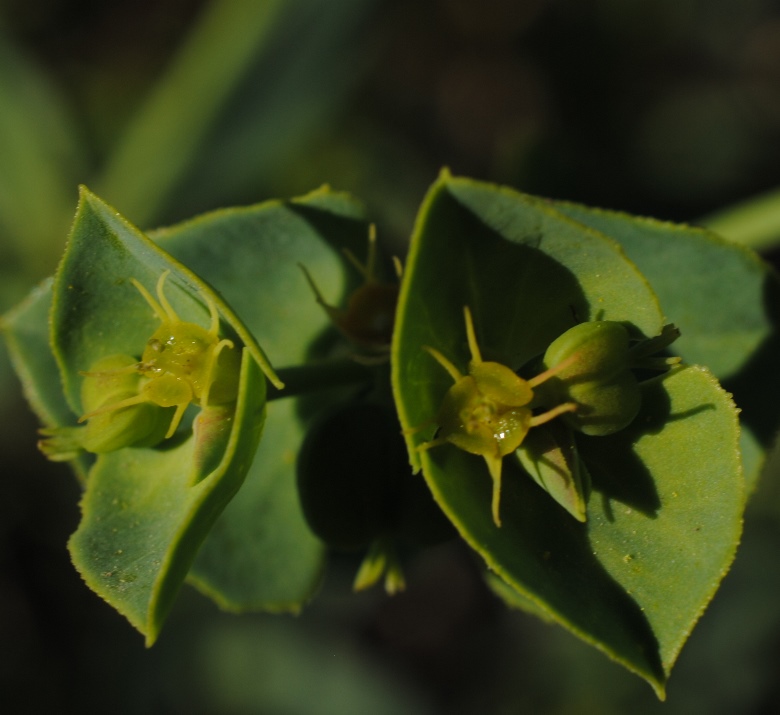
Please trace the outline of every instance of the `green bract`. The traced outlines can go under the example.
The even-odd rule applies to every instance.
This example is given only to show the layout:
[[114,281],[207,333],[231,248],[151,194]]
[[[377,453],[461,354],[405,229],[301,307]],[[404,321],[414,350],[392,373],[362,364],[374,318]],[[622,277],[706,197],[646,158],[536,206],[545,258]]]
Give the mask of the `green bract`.
[[[469,349],[462,332],[462,305],[470,306],[482,355],[523,375],[534,375],[541,356],[578,321],[620,323],[637,344],[664,334],[665,318],[651,285],[611,237],[561,213],[550,202],[444,173],[431,189],[419,213],[402,280],[392,354],[394,391],[413,466],[420,468],[436,500],[463,538],[517,597],[506,599],[557,621],[649,681],[662,696],[667,677],[685,639],[729,567],[738,544],[745,499],[739,453],[737,412],[730,398],[705,369],[680,366],[627,390],[640,392],[639,411],[627,425],[607,436],[553,434],[547,428],[565,423],[559,418],[539,428],[540,438],[521,449],[520,460],[503,459],[500,530],[495,527],[483,460],[451,445],[418,451],[426,437],[417,427],[435,420],[452,381],[428,353],[432,347],[457,366],[469,363]],[[593,486],[586,502],[588,473]],[[674,581],[672,571],[687,577]]]
[[[325,188],[297,200],[219,211],[146,236],[85,189],[58,273],[3,319],[10,352],[30,402],[44,424],[46,454],[71,463],[84,486],[81,521],[69,544],[74,563],[87,583],[153,642],[185,578],[226,609],[298,610],[317,591],[329,547],[363,550],[356,589],[384,580],[389,593],[403,588],[403,555],[457,533],[484,561],[490,585],[507,603],[559,623],[648,681],[660,696],[682,646],[730,566],[739,540],[745,497],[741,460],[754,480],[778,420],[774,362],[780,340],[763,298],[780,296],[774,275],[756,257],[701,232],[536,198],[443,173],[425,198],[416,223],[400,287],[379,279],[373,229],[365,265],[353,257],[365,251],[366,224],[359,204]],[[698,364],[710,364],[736,394],[749,429],[740,433],[735,405],[710,371]],[[666,316],[681,327],[679,353],[692,364],[652,356],[678,337]],[[671,265],[706,267],[681,281]],[[387,392],[387,344],[390,339],[391,396]]]
[[[150,291],[169,270],[163,293],[188,337],[210,329],[214,305],[219,317],[219,336],[232,342],[237,350],[221,350],[220,356],[244,352],[237,391],[231,364],[213,380],[207,406],[197,395],[175,435],[157,449],[120,448],[96,459],[85,453],[74,455],[73,466],[86,483],[82,521],[70,544],[73,560],[89,584],[153,641],[185,575],[225,607],[297,610],[317,586],[322,570],[322,548],[305,525],[295,493],[295,457],[305,426],[292,399],[268,407],[274,418],[259,452],[256,447],[266,410],[264,370],[279,385],[253,335],[265,336],[280,364],[302,364],[315,340],[328,328],[327,318],[314,301],[296,263],[306,260],[332,295],[348,289],[348,270],[339,255],[342,246],[354,251],[365,244],[366,226],[360,219],[361,208],[349,198],[323,189],[300,200],[218,212],[158,233],[168,252],[162,250],[89,192],[84,191],[70,240],[53,287],[48,282],[5,320],[10,346],[31,401],[47,428],[89,429],[90,421],[117,420],[129,410],[162,410],[170,418],[175,408],[161,408],[150,402],[95,415],[82,427],[75,423],[86,411],[80,394],[88,371],[105,356],[123,355],[145,365],[152,361],[145,352],[166,321],[140,294],[132,279]],[[189,352],[185,348],[161,371],[183,376]],[[144,384],[154,377],[153,365],[121,377]],[[210,254],[217,243],[226,253],[217,261]],[[216,519],[229,502],[230,515]],[[280,288],[258,294],[257,286]],[[49,313],[54,327],[49,341]],[[241,551],[225,545],[243,543]]]
[[590,477],[585,466],[579,457],[573,432],[563,421],[559,420],[534,430],[516,451],[516,456],[524,469],[556,502],[562,506],[578,521],[583,522],[587,521],[587,500],[590,490]]
[[556,201],[554,209],[584,226],[608,236],[615,241],[652,284],[666,311],[683,336],[674,349],[686,362],[706,365],[734,397],[740,409],[740,444],[747,485],[752,489],[758,480],[767,450],[774,442],[779,422],[780,382],[774,378],[777,356],[780,352],[780,334],[775,306],[780,305],[780,282],[775,271],[752,250],[728,242],[707,230]]

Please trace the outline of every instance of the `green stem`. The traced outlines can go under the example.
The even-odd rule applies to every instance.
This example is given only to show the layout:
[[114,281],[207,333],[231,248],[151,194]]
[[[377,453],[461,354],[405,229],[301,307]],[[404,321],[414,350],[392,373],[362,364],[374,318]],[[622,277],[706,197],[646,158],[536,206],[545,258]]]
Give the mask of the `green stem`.
[[374,378],[374,371],[367,367],[352,360],[341,360],[332,362],[291,367],[278,370],[277,374],[285,385],[284,389],[279,390],[269,383],[267,401],[297,396],[335,387],[368,383]]
[[756,250],[768,249],[780,243],[780,189],[776,189],[733,205],[701,219],[696,223],[734,242],[748,246]]

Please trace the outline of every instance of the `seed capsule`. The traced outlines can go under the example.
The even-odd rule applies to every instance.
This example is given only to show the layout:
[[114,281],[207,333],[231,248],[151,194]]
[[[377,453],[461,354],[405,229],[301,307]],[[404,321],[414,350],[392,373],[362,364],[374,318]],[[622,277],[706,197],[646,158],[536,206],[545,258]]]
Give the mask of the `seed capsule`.
[[[351,252],[345,251],[346,257],[364,277],[364,283],[351,294],[344,309],[339,308],[328,304],[305,266],[300,266],[318,302],[323,308],[333,323],[347,339],[370,352],[382,354],[388,352],[391,341],[399,289],[397,284],[380,282],[377,278],[377,247],[375,227],[371,225],[369,233],[369,243],[366,264],[362,264]],[[400,263],[395,261],[397,275],[401,273]]]
[[57,461],[66,461],[74,458],[82,451],[101,454],[131,446],[140,447],[154,446],[164,439],[169,428],[174,411],[147,402],[130,405],[120,409],[100,411],[102,407],[137,396],[145,379],[136,368],[138,360],[128,355],[112,355],[95,362],[84,377],[81,388],[81,401],[84,409],[97,412],[82,426],[42,429],[40,433],[46,437],[39,442],[39,447],[50,460]]
[[576,430],[591,436],[605,436],[625,428],[634,420],[641,406],[641,389],[631,368],[665,369],[679,361],[679,358],[649,358],[647,354],[660,350],[675,340],[680,333],[672,326],[666,326],[659,337],[632,344],[627,330],[621,323],[613,321],[592,321],[576,325],[557,338],[548,348],[544,356],[544,366],[550,370],[564,365],[544,387],[544,399],[554,404],[565,399],[576,403],[578,410],[565,416],[565,421]]

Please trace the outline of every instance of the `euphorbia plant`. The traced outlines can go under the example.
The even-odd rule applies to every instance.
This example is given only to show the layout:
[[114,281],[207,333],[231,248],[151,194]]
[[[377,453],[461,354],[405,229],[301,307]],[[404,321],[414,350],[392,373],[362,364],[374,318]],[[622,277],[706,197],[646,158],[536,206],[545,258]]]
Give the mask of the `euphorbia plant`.
[[[701,231],[536,198],[443,173],[422,203],[403,268],[384,270],[358,202],[324,188],[300,199],[218,211],[146,236],[85,189],[58,274],[4,319],[7,338],[31,404],[44,424],[44,452],[70,462],[84,485],[81,523],[68,546],[86,582],[153,642],[185,578],[226,609],[298,610],[313,596],[330,548],[363,550],[358,589],[383,579],[389,592],[403,587],[403,554],[445,538],[460,538],[483,558],[489,585],[508,603],[556,621],[649,681],[660,696],[681,647],[734,559],[747,492],[755,480],[775,419],[755,406],[777,393],[777,383],[755,357],[777,335],[764,300],[778,298],[775,276],[756,256]],[[738,404],[745,395],[742,438],[735,404],[716,378],[731,380]],[[739,341],[727,327],[740,326]]]

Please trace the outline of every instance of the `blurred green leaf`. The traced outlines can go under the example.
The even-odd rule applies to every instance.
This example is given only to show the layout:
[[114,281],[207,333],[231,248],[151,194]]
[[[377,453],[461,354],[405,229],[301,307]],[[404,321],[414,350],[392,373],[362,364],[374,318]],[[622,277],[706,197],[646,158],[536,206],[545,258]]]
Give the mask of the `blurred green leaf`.
[[[183,215],[235,201],[235,196],[254,196],[259,188],[264,191],[286,179],[293,191],[325,181],[336,183],[334,172],[343,180],[343,162],[313,169],[312,145],[318,150],[323,137],[342,113],[348,96],[371,69],[376,48],[366,30],[367,20],[377,5],[377,0],[341,0],[334,2],[319,0],[287,0],[272,33],[253,59],[214,125],[207,141],[194,153],[191,169],[183,175],[175,193],[176,207]],[[361,183],[349,182],[365,198]],[[370,159],[363,150],[363,161]]]
[[277,0],[264,0],[248,3],[237,0],[214,0],[209,3],[169,68],[124,134],[97,184],[100,193],[121,204],[126,212],[143,226],[155,220],[173,188],[187,169],[220,111],[273,27],[281,3]]
[[180,204],[178,214],[235,200],[236,195],[257,195],[257,186],[279,171],[333,112],[345,93],[361,75],[362,43],[356,29],[376,0],[345,0],[327,4],[319,0],[261,0],[250,4],[239,0],[214,0],[208,3],[168,68],[127,128],[96,183],[99,193],[118,205],[140,225],[147,226],[169,213],[171,201]]
[[[644,678],[663,696],[665,681],[683,643],[731,563],[740,534],[744,497],[738,448],[738,425],[733,404],[711,375],[701,368],[684,368],[643,383],[643,407],[630,427],[609,437],[578,437],[579,452],[594,480],[586,525],[577,523],[510,460],[504,459],[504,485],[501,498],[502,528],[496,528],[490,516],[490,478],[482,459],[447,445],[416,454],[434,497],[464,538],[521,597]],[[424,344],[435,347],[462,369],[469,360],[460,310],[471,305],[482,355],[518,369],[578,319],[623,320],[650,336],[659,333],[663,319],[649,285],[612,240],[567,218],[546,202],[492,186],[444,175],[432,188],[420,213],[404,276],[396,330],[393,383],[403,427],[409,430],[430,424],[451,380],[423,349]],[[418,428],[409,438],[411,451],[425,437]]]
[[775,189],[726,207],[700,219],[697,223],[735,243],[750,247],[756,250],[768,250],[776,247],[780,238],[780,191]]
[[67,227],[72,211],[76,173],[82,160],[72,121],[65,103],[43,73],[18,49],[0,34],[0,166],[0,230],[11,248],[15,262],[8,263],[18,272],[20,268],[36,280],[53,268],[56,255],[53,247]]
[[[82,167],[84,158],[70,111],[54,84],[25,52],[0,31],[0,166],[0,304],[1,312],[21,299],[32,284],[54,269],[61,241],[72,216],[77,171]],[[11,395],[7,353],[0,346],[0,412]]]
[[195,649],[186,654],[188,672],[196,672],[200,675],[192,685],[196,693],[199,713],[218,711],[238,715],[254,713],[283,713],[291,715],[364,715],[369,712],[373,715],[422,715],[432,712],[426,700],[407,682],[391,673],[366,650],[358,647],[341,630],[319,629],[312,630],[299,620],[265,619],[261,623],[241,621],[208,628],[198,640]]

